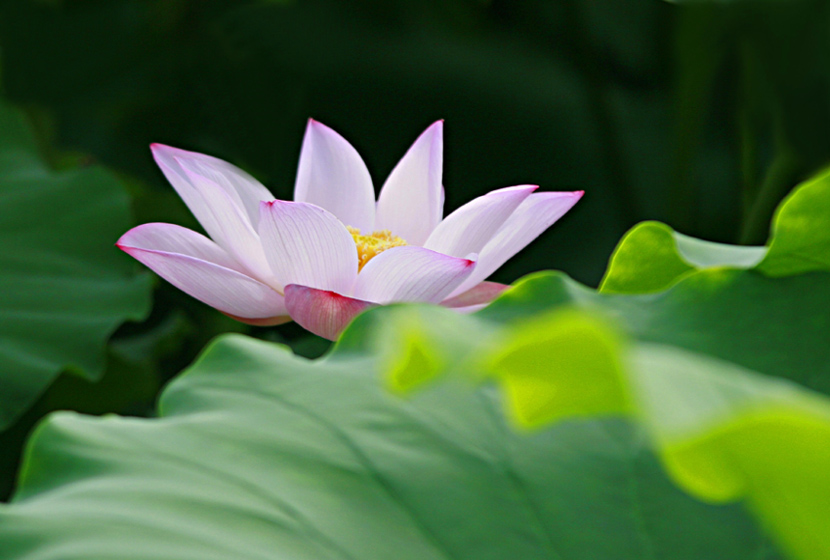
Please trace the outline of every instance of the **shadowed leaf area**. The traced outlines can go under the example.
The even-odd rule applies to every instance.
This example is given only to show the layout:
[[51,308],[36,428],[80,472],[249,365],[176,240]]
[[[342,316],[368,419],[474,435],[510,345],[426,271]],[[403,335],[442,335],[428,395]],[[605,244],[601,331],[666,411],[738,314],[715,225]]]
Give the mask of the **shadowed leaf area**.
[[107,339],[122,322],[144,318],[149,310],[150,277],[146,274],[138,275],[136,268],[114,249],[113,242],[130,221],[128,196],[124,188],[112,175],[100,168],[93,167],[57,172],[51,170],[40,158],[30,128],[20,112],[0,103],[0,430],[6,427],[31,404],[65,368],[88,379],[97,380],[104,370]]

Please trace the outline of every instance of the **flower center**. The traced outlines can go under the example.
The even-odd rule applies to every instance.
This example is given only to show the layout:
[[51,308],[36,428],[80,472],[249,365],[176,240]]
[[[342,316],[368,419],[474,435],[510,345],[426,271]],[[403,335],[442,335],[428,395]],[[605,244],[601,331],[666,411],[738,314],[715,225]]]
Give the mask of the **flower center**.
[[379,254],[388,249],[395,247],[408,245],[402,238],[392,234],[389,230],[376,231],[368,235],[362,235],[359,229],[348,226],[346,227],[353,238],[357,248],[359,263],[359,272],[364,267],[367,262]]

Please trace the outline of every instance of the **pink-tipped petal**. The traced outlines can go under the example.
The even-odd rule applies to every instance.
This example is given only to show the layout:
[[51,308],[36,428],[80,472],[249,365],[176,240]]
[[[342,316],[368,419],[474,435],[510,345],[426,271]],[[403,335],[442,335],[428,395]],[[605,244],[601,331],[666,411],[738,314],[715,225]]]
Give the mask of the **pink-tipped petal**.
[[459,208],[447,217],[437,226],[424,244],[424,247],[450,256],[461,257],[470,253],[479,253],[508,218],[529,195],[539,187],[532,185],[523,185],[495,190],[477,198]]
[[574,192],[552,192],[534,193],[524,200],[480,252],[476,268],[470,276],[449,295],[452,297],[461,294],[484,280],[510,258],[521,250],[553,224],[575,205],[583,195],[583,190]]
[[454,297],[445,300],[441,302],[441,306],[460,310],[472,306],[476,310],[488,304],[511,286],[494,282],[489,282],[485,281],[480,283],[474,287]]
[[282,286],[297,284],[321,290],[331,290],[347,294],[351,289],[358,271],[358,256],[354,240],[342,223],[328,211],[309,203],[273,201],[261,204],[260,235],[265,253],[278,283]]
[[360,229],[363,233],[371,233],[375,219],[375,196],[372,181],[367,167],[354,147],[335,131],[324,125],[313,120],[309,120],[303,142],[295,187],[294,198],[295,202],[307,202],[328,210],[344,224]]
[[259,281],[236,270],[193,256],[166,251],[144,248],[130,243],[142,240],[139,235],[131,235],[129,231],[119,241],[117,246],[151,269],[157,274],[184,292],[226,314],[247,319],[270,318],[287,315],[283,297],[273,289]]
[[118,241],[116,245],[123,249],[132,248],[179,254],[189,256],[240,272],[244,272],[243,268],[222,248],[206,237],[192,230],[176,225],[164,223],[148,223],[133,228],[124,234]]
[[441,220],[443,213],[442,173],[443,159],[443,121],[438,121],[432,125],[417,139],[390,174],[381,191],[378,200],[375,230],[389,229],[394,235],[401,237],[413,245],[423,245],[433,230]]
[[304,328],[317,335],[330,340],[334,340],[357,315],[374,304],[345,296],[329,290],[320,290],[305,286],[290,284],[285,287],[286,305],[291,318]]
[[[245,171],[229,163],[214,157],[158,144],[154,144],[150,147],[157,162],[168,179],[178,192],[179,187],[176,183],[183,177],[179,166],[186,166],[193,172],[203,176],[218,184],[245,213],[251,224],[256,227],[259,216],[259,202],[274,200],[273,196],[268,189]],[[197,217],[201,220],[194,209],[183,195],[182,197]]]
[[443,300],[472,273],[475,267],[475,262],[468,259],[452,257],[419,247],[411,246],[401,246],[392,248],[379,254],[367,263],[358,276],[353,293],[356,298],[382,304],[397,302],[424,302],[437,303]]

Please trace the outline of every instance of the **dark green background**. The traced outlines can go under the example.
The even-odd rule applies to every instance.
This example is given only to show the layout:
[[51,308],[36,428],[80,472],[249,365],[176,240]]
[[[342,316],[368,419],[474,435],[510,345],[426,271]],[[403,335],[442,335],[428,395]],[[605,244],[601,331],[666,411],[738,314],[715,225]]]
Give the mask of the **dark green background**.
[[[560,269],[582,282],[596,286],[616,241],[632,224],[645,219],[663,220],[685,234],[723,242],[763,243],[772,208],[793,186],[830,160],[830,3],[817,0],[703,1],[672,4],[657,0],[334,0],[259,1],[171,0],[0,0],[0,55],[3,96],[27,111],[38,130],[45,156],[57,167],[100,162],[119,173],[134,195],[135,224],[160,220],[198,227],[154,165],[147,145],[154,141],[207,153],[239,164],[263,181],[277,198],[290,198],[305,120],[311,116],[341,131],[363,154],[378,187],[415,137],[433,120],[446,118],[445,173],[447,212],[495,187],[534,182],[546,190],[586,190],[586,196],[568,216],[494,276],[505,283],[537,269]],[[318,355],[327,345],[291,325],[257,330],[232,322],[160,281],[152,315],[145,323],[126,325],[116,334],[109,372],[97,387],[68,376],[61,379],[26,417],[0,439],[0,496],[9,491],[21,441],[39,416],[54,408],[145,414],[152,409],[157,388],[190,361],[212,335],[233,330],[290,343],[299,354]],[[125,349],[144,361],[128,368],[116,356]]]

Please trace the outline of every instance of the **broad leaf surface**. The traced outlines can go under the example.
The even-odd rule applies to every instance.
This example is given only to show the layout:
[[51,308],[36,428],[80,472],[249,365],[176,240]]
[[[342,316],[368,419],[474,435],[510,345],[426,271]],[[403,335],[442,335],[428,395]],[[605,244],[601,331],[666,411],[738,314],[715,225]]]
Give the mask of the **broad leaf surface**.
[[[194,367],[164,391],[158,419],[92,418],[64,412],[51,416],[35,434],[27,456],[20,489],[13,504],[0,507],[0,541],[4,542],[3,557],[71,560],[108,558],[198,560],[226,558],[468,559],[766,559],[780,558],[739,506],[708,506],[680,492],[666,479],[639,429],[620,419],[568,422],[534,434],[518,433],[505,424],[497,396],[487,388],[473,390],[467,385],[440,384],[403,400],[384,390],[373,354],[345,347],[325,360],[310,363],[279,346],[231,334],[212,345]],[[368,335],[371,321],[352,327],[351,337]]]
[[117,326],[129,319],[140,319],[149,308],[149,277],[135,274],[135,267],[114,249],[113,243],[130,225],[128,197],[116,178],[99,168],[88,168],[54,173],[39,159],[31,133],[21,114],[8,106],[0,105],[0,430],[8,425],[34,401],[65,367],[91,379],[97,378],[103,371],[106,341]]

